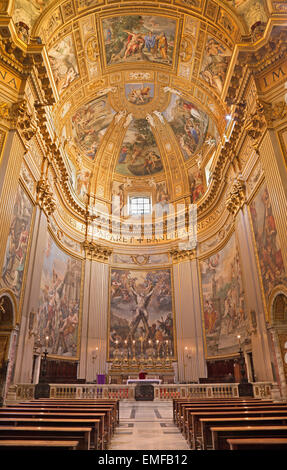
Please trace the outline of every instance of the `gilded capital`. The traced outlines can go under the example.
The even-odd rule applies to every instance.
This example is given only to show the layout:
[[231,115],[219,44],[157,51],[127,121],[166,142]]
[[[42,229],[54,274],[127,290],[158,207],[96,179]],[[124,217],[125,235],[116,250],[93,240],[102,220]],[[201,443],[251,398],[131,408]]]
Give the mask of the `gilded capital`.
[[104,246],[98,245],[93,242],[85,240],[82,244],[82,247],[87,257],[89,257],[94,260],[101,261],[108,261],[113,251],[109,248]]
[[177,248],[170,250],[170,252],[169,252],[172,258],[173,262],[179,262],[183,261],[192,260],[196,258],[196,249],[184,250],[185,249],[182,250],[178,248]]
[[245,183],[242,179],[238,178],[234,182],[230,192],[229,193],[226,199],[226,207],[228,210],[232,215],[236,215],[236,214],[244,204],[246,199],[246,188]]

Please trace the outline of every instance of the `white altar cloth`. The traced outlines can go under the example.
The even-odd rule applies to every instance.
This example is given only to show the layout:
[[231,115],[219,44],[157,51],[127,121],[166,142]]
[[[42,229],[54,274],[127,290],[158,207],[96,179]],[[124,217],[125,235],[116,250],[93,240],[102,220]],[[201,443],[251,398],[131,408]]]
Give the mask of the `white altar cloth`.
[[130,384],[134,383],[138,384],[143,383],[150,383],[161,384],[162,382],[162,380],[160,379],[128,379],[127,381],[127,385]]

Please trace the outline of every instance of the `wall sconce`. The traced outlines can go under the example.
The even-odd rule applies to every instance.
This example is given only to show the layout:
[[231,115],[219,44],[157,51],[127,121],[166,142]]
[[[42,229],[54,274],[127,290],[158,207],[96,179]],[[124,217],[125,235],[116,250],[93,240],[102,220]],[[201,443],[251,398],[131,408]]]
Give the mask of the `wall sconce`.
[[192,357],[191,353],[189,352],[188,351],[188,347],[185,347],[184,352],[185,352],[185,356],[187,359],[191,359]]
[[93,351],[92,352],[92,359],[93,363],[94,363],[98,356],[98,347],[95,347],[97,348]]

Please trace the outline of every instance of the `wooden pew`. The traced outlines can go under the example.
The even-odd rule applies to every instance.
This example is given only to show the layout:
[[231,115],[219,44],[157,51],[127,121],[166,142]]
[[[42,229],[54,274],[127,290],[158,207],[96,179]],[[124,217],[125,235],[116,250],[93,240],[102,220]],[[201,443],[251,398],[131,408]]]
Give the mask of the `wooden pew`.
[[34,426],[0,426],[0,440],[12,440],[23,439],[27,440],[31,438],[43,440],[75,440],[79,441],[78,450],[90,450],[90,436],[92,429],[91,427],[56,427]]
[[265,438],[255,439],[250,438],[248,439],[227,439],[228,445],[229,443],[230,450],[240,450],[238,451],[247,450],[273,450],[271,451],[278,450],[287,450],[287,438]]
[[173,411],[174,421],[178,426],[182,416],[182,412],[183,408],[189,405],[191,406],[196,405],[210,404],[212,405],[217,404],[221,404],[225,405],[229,403],[233,404],[234,403],[241,403],[239,404],[246,403],[268,403],[272,400],[251,399],[237,398],[218,398],[213,399],[173,399]]
[[113,425],[112,412],[111,408],[101,407],[94,408],[92,407],[83,407],[79,406],[69,407],[60,407],[40,406],[36,407],[24,406],[18,406],[12,407],[0,408],[0,413],[7,412],[11,411],[16,413],[33,412],[33,411],[49,413],[64,413],[66,412],[87,414],[92,413],[105,413],[105,423],[104,427],[106,436],[107,443],[109,443],[111,439],[113,431]]
[[48,399],[42,399],[32,400],[24,402],[20,402],[21,405],[29,403],[34,404],[40,404],[44,403],[45,404],[54,404],[52,403],[59,404],[63,403],[70,404],[81,404],[104,405],[112,405],[115,407],[116,411],[116,422],[118,425],[119,421],[119,405],[120,401],[118,400],[100,398],[92,399],[75,399],[52,398]]
[[19,416],[14,418],[0,418],[0,426],[12,426],[10,425],[19,426],[32,426],[73,427],[87,427],[87,426],[92,428],[91,436],[90,447],[96,450],[102,450],[100,435],[100,420],[92,419],[69,419],[61,417],[59,418],[53,418],[53,419],[44,417],[38,418],[27,417],[23,417]]
[[16,412],[14,411],[6,411],[2,408],[0,408],[0,418],[12,418],[14,421],[22,417],[31,418],[63,419],[80,419],[84,422],[93,419],[91,420],[100,419],[100,437],[99,435],[100,442],[99,444],[100,450],[105,450],[108,446],[108,438],[106,428],[107,422],[106,424],[107,415],[104,413],[100,413],[96,412],[92,413],[79,413],[70,412],[68,413],[59,411],[58,409],[56,413],[50,411],[47,413],[44,411],[36,411],[38,410]]
[[109,420],[109,424],[112,428],[113,431],[117,423],[117,409],[114,404],[97,404],[75,403],[76,404],[68,403],[47,403],[49,404],[41,403],[42,404],[32,403],[27,402],[29,403],[12,405],[7,405],[7,408],[14,409],[29,409],[33,408],[36,409],[43,409],[41,408],[49,409],[53,409],[57,408],[62,409],[79,409],[83,410],[87,409],[92,410],[90,409],[101,410],[108,410],[110,415]]
[[245,398],[236,397],[232,398],[203,398],[201,399],[189,398],[173,399],[173,410],[174,422],[177,422],[177,418],[180,412],[181,405],[188,405],[210,403],[210,404],[221,403],[225,404],[230,403],[248,403],[252,402],[254,403],[263,402],[265,403],[272,402],[272,400],[265,399]]
[[187,423],[187,410],[192,408],[211,407],[219,406],[226,407],[226,406],[233,407],[256,406],[274,404],[270,401],[240,400],[233,401],[231,400],[227,402],[219,402],[215,401],[211,402],[189,403],[181,403],[179,409],[179,415],[178,427],[180,428],[181,432],[185,433],[185,426]]
[[23,439],[19,439],[15,440],[0,440],[0,450],[21,450],[25,449],[36,450],[77,450],[80,441],[50,440],[49,441],[43,440],[29,439],[31,440]]
[[194,426],[192,415],[193,413],[208,412],[222,412],[227,411],[225,412],[232,411],[234,412],[239,411],[264,411],[269,409],[272,410],[284,410],[287,414],[287,409],[286,405],[267,404],[263,405],[262,404],[256,405],[252,404],[248,405],[229,406],[215,406],[191,407],[184,409],[184,426],[183,433],[186,439],[188,439],[190,434],[193,429],[193,424]]
[[220,426],[228,427],[241,426],[260,426],[283,425],[287,426],[287,415],[281,416],[276,415],[272,416],[256,417],[252,416],[240,417],[236,417],[206,418],[200,418],[201,428],[201,435],[202,443],[201,450],[207,450],[212,448],[212,438],[211,427]]
[[266,426],[228,427],[211,427],[212,437],[212,442],[213,450],[229,450],[229,445],[227,441],[228,439],[241,438],[263,439],[264,438],[287,438],[287,426]]
[[[282,416],[287,416],[287,412],[286,408],[280,409],[270,409],[266,409],[262,408],[261,410],[256,410],[248,409],[242,410],[238,409],[234,410],[207,411],[191,412],[189,416],[189,420],[190,424],[188,437],[187,440],[191,448],[196,448],[197,441],[202,445],[202,436],[201,419],[216,418],[233,418],[247,417]],[[212,442],[209,442],[210,447]]]

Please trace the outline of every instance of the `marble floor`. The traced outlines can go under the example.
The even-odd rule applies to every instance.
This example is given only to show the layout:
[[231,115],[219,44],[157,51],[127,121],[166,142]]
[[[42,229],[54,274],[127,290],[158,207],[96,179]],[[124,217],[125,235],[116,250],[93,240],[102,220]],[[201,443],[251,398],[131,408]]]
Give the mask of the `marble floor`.
[[120,402],[120,423],[116,430],[109,449],[112,450],[190,450],[185,440],[173,422],[172,409],[172,402],[126,401]]

